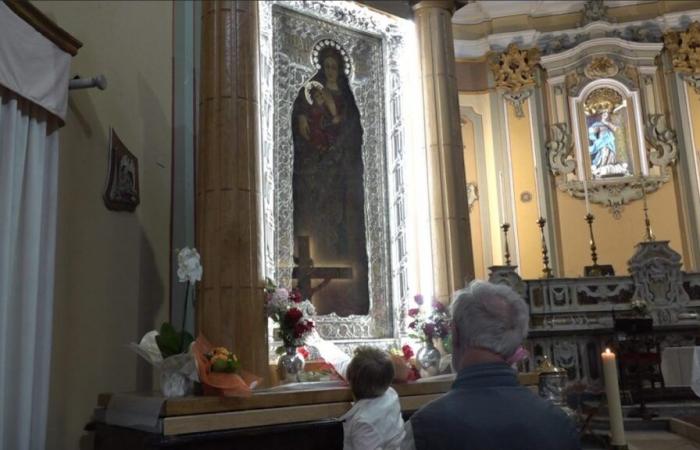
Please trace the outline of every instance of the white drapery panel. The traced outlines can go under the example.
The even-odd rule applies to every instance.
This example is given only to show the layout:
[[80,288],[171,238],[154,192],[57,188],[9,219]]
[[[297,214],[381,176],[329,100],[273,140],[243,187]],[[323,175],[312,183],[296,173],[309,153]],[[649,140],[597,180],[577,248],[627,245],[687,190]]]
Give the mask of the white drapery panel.
[[53,301],[58,159],[58,119],[47,111],[10,91],[0,87],[0,449],[26,450],[44,448],[47,416],[50,367]]
[[0,29],[2,33],[0,40],[0,84],[14,92],[30,100],[65,120],[67,106],[69,75],[71,56],[59,48],[52,42],[40,34],[31,26],[12,12],[4,2],[0,2]]

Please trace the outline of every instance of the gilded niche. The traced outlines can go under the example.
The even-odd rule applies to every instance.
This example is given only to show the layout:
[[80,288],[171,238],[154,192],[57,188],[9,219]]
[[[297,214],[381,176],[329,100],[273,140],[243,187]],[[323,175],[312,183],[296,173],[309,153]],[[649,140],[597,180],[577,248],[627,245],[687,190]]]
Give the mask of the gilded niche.
[[533,48],[525,50],[520,50],[517,44],[511,42],[504,53],[493,55],[489,64],[494,76],[496,87],[512,94],[521,92],[536,85],[536,81],[534,77],[534,67],[539,63],[540,57],[539,49]]
[[673,68],[677,72],[690,75],[700,74],[700,23],[694,20],[690,25],[687,31],[673,31],[669,32],[664,35],[664,42],[665,48],[670,52]]

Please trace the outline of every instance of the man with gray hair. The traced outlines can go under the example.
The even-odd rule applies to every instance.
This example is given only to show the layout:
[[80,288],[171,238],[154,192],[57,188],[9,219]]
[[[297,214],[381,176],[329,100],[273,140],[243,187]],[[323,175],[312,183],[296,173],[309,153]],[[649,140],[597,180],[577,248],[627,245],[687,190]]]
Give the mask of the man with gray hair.
[[406,425],[406,436],[402,449],[433,450],[580,450],[580,442],[574,423],[558,408],[519,384],[516,372],[507,363],[527,336],[529,318],[528,305],[509,287],[476,280],[467,288],[456,293],[452,305],[453,368],[458,374],[450,391],[417,411]]

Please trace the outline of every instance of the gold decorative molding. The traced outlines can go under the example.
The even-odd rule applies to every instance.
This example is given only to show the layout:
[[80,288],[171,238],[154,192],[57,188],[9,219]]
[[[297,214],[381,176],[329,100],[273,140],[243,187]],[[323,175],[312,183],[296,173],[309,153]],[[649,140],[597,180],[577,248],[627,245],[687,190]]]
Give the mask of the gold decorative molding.
[[36,7],[26,0],[5,0],[5,4],[19,17],[34,28],[38,32],[55,44],[57,47],[73,56],[77,55],[78,51],[82,46],[82,42],[74,37],[46,16]]
[[536,48],[521,50],[516,43],[510,43],[504,53],[492,53],[489,58],[489,66],[493,74],[495,86],[503,95],[506,100],[513,105],[517,118],[524,117],[523,102],[532,94],[532,90],[536,85],[534,68],[540,61],[540,51]]
[[536,81],[534,77],[534,67],[539,63],[540,57],[539,49],[533,48],[523,50],[519,49],[518,44],[510,43],[505,52],[498,54],[492,54],[489,65],[493,73],[496,87],[510,94],[516,94],[536,85]]
[[687,75],[695,75],[700,74],[700,22],[695,21],[691,23],[686,31],[672,31],[664,34],[664,41],[665,49],[670,53],[673,69],[675,71]]
[[607,56],[595,56],[584,69],[584,74],[591,79],[614,77],[618,73],[619,69],[618,65],[613,60]]

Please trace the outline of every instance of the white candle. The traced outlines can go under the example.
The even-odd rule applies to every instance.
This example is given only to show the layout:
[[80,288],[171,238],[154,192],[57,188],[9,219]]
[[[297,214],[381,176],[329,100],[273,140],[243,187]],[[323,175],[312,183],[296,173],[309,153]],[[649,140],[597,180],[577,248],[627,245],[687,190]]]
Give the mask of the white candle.
[[602,359],[606,394],[608,405],[611,435],[611,444],[614,446],[622,446],[626,445],[624,426],[618,382],[618,375],[615,354],[607,348],[601,355]]
[[585,200],[585,202],[586,210],[587,214],[591,214],[589,199],[589,195],[587,185],[587,181],[585,178],[583,181]]
[[498,172],[499,182],[499,199],[500,219],[502,224],[506,222],[505,213],[504,196],[504,192],[503,175],[501,171]]
[[540,201],[540,194],[537,188],[538,178],[539,180],[539,173],[538,168],[539,167],[535,166],[535,189],[536,203],[538,215],[538,218],[543,217],[542,215]]

